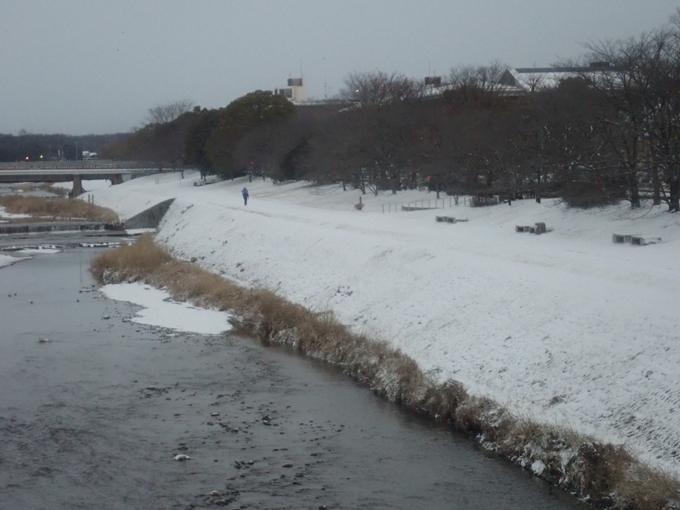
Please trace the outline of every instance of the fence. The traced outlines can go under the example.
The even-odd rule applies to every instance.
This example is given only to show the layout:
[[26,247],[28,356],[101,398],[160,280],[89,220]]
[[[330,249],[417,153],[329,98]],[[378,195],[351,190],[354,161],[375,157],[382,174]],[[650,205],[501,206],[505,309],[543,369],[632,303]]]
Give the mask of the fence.
[[[436,199],[420,200],[402,203],[390,204],[382,204],[382,213],[388,213],[405,212],[422,210],[437,209],[451,208],[459,205],[460,199],[459,195],[440,199]],[[463,206],[468,204],[468,197],[462,197]]]

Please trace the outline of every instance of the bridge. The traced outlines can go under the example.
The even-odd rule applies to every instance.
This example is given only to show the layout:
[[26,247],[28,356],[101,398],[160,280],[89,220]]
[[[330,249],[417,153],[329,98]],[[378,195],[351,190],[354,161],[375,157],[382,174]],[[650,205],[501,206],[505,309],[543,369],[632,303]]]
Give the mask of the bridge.
[[135,177],[168,171],[174,171],[183,167],[179,165],[172,165],[163,163],[99,160],[87,160],[85,161],[63,161],[0,163],[0,183],[33,182],[73,182],[73,187],[70,195],[74,197],[83,193],[82,180],[110,180],[113,185],[118,184]]

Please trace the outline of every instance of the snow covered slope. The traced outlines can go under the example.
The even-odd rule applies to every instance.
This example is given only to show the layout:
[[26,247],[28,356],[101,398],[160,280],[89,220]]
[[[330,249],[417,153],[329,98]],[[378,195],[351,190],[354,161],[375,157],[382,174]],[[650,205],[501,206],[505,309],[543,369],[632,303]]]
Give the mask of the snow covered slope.
[[[589,211],[569,210],[549,199],[540,204],[530,200],[484,208],[471,208],[448,197],[436,203],[441,209],[401,212],[400,205],[435,206],[435,194],[422,191],[363,195],[361,212],[354,207],[361,195],[357,190],[343,192],[339,186],[313,187],[305,183],[275,185],[271,182],[238,180],[193,187],[198,175],[165,174],[132,180],[121,185],[94,190],[95,202],[129,217],[165,199],[177,198],[162,223],[158,238],[182,257],[196,257],[201,265],[244,284],[270,287],[292,300],[316,310],[332,309],[348,325],[386,340],[416,359],[423,369],[439,379],[453,378],[464,383],[470,392],[491,397],[513,410],[542,421],[558,423],[615,443],[626,443],[647,463],[680,472],[680,214],[665,214],[665,207],[631,211],[627,205]],[[612,243],[613,233],[661,237],[662,243],[645,246]],[[515,226],[543,222],[554,231],[541,235],[515,232]],[[436,215],[469,220],[456,223],[435,222]],[[247,208],[239,192],[245,184],[251,193]]]

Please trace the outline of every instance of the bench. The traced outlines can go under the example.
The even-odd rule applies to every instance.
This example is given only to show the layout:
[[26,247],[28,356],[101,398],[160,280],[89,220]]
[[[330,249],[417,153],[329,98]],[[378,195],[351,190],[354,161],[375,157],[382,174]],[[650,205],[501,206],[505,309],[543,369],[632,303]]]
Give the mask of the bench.
[[540,234],[549,232],[553,230],[552,228],[547,228],[544,222],[535,223],[535,226],[528,226],[516,225],[515,231],[520,233],[527,232],[536,234],[540,235]]
[[456,219],[455,217],[441,216],[436,216],[435,218],[437,222],[457,223],[458,222],[466,222],[469,220],[467,219]]
[[631,234],[613,234],[612,239],[613,243],[632,243],[632,237],[635,236],[639,236],[639,234],[629,235]]
[[216,178],[211,178],[213,179],[209,179],[198,181],[196,181],[192,184],[195,186],[203,186],[212,184],[220,182],[220,180]]
[[629,243],[632,245],[645,246],[651,244],[656,244],[661,242],[661,238],[657,237],[646,237],[639,234],[613,234],[612,239],[613,242],[619,244],[625,243]]
[[657,237],[631,236],[631,244],[634,245],[645,246],[651,244],[656,244],[661,242],[661,238]]

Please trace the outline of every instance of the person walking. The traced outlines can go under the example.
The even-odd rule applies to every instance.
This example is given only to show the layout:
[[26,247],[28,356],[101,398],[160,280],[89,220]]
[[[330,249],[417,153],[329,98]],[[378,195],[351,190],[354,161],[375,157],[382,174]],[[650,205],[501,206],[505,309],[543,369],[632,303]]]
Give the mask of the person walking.
[[249,195],[248,191],[246,187],[245,186],[242,190],[242,194],[244,201],[244,205],[247,205],[247,200],[248,202]]

